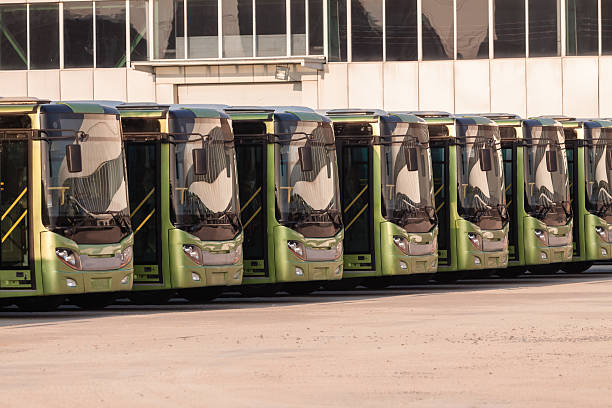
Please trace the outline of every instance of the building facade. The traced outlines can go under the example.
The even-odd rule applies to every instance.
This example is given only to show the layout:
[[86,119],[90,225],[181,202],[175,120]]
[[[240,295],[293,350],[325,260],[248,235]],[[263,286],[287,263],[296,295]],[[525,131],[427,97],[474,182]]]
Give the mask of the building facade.
[[212,103],[240,105],[303,105],[315,108],[353,108],[362,107],[410,110],[445,110],[453,112],[508,112],[522,115],[559,114],[583,117],[612,117],[612,0],[172,0],[28,1],[0,0],[0,96],[31,96],[57,100],[98,99],[135,102],[154,101],[162,103]]

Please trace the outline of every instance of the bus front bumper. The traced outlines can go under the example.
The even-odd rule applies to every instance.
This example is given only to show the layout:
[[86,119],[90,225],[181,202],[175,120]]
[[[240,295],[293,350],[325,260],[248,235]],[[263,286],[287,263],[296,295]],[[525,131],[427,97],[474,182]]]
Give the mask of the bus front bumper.
[[573,223],[571,222],[566,225],[558,226],[548,226],[542,222],[532,217],[526,217],[524,223],[524,232],[523,241],[526,265],[538,265],[568,262],[572,260],[573,249],[572,236]]

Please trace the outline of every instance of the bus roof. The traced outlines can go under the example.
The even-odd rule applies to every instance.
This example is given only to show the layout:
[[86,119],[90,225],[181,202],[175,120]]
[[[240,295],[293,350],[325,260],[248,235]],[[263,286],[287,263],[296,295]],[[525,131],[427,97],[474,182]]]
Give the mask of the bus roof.
[[292,120],[318,122],[329,122],[330,120],[324,116],[307,107],[293,106],[278,106],[274,107],[264,106],[227,106],[224,110],[234,120]]
[[106,114],[119,115],[119,111],[115,107],[108,105],[104,105],[93,102],[67,102],[60,101],[47,104],[41,105],[41,112],[50,113],[63,113],[86,114]]
[[217,109],[212,105],[183,105],[177,104],[169,105],[149,103],[127,103],[117,106],[123,117],[134,117],[163,118],[168,114],[175,116],[185,116],[195,118],[229,118],[223,111]]
[[332,109],[324,113],[334,121],[339,121],[343,119],[354,121],[364,120],[365,121],[375,121],[380,118],[384,118],[389,121],[395,122],[414,123],[425,123],[424,120],[415,115],[402,112],[389,112],[378,109]]

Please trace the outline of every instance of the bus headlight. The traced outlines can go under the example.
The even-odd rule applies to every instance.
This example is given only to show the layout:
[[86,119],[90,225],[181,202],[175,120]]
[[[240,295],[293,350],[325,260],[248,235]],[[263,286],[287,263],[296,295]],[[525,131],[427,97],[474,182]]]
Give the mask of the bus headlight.
[[132,260],[133,252],[133,248],[134,247],[131,246],[127,247],[122,251],[120,255],[121,263],[120,267],[124,267],[126,265]]
[[302,260],[306,259],[305,258],[305,248],[303,243],[297,241],[289,240],[287,243],[288,247],[296,256]]
[[535,229],[534,232],[534,233],[538,239],[540,239],[543,243],[547,245],[547,237],[546,232],[543,231],[539,229]]
[[202,250],[198,247],[194,245],[188,244],[184,244],[183,246],[183,250],[186,256],[192,260],[195,264],[202,265],[203,263],[203,257]]
[[62,262],[68,266],[73,269],[80,270],[81,268],[81,263],[80,258],[78,254],[72,250],[67,248],[56,248],[56,255]]
[[481,250],[482,250],[482,239],[480,235],[473,232],[469,232],[468,231],[467,236],[469,240],[476,249]]
[[604,242],[608,242],[606,230],[602,227],[600,226],[596,226],[595,229],[596,232]]
[[406,255],[409,255],[409,244],[408,240],[404,237],[400,236],[393,236],[393,241],[396,246]]

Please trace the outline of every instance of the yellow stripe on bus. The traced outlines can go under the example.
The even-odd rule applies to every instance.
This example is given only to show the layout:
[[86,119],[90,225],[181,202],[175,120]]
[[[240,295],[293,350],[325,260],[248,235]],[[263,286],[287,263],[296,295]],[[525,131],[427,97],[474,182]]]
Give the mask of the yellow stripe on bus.
[[240,213],[245,208],[254,200],[257,195],[261,191],[262,187],[260,186],[244,205],[241,205],[241,209]]
[[155,186],[145,197],[141,202],[131,213],[131,217],[133,217],[141,208],[145,203],[153,194],[155,190]]
[[359,193],[344,210],[345,214],[349,209],[361,196],[367,190],[368,186],[367,184]]
[[507,191],[512,187],[512,183],[511,183],[506,187],[505,192],[509,192]]
[[436,213],[440,211],[440,210],[444,205],[445,203],[444,202],[440,204],[436,210]]
[[6,211],[2,216],[0,220],[1,221],[3,221],[10,212],[21,199],[26,193],[27,191],[27,186],[20,194],[17,198]]
[[243,231],[248,226],[259,213],[262,209],[261,205],[255,212],[247,221],[243,226]]
[[349,223],[345,228],[345,232],[347,231],[358,218],[367,208],[369,204],[367,202],[365,205],[357,214]]
[[27,210],[24,211],[24,212],[12,226],[8,231],[2,238],[2,241],[0,242],[4,243],[6,240],[15,229],[18,225],[25,217],[27,213]]
[[154,208],[140,224],[136,229],[134,232],[135,235],[143,226],[144,226],[147,221],[151,218],[155,211],[155,209]]
[[437,196],[443,188],[444,186],[443,184],[434,194],[434,196]]

